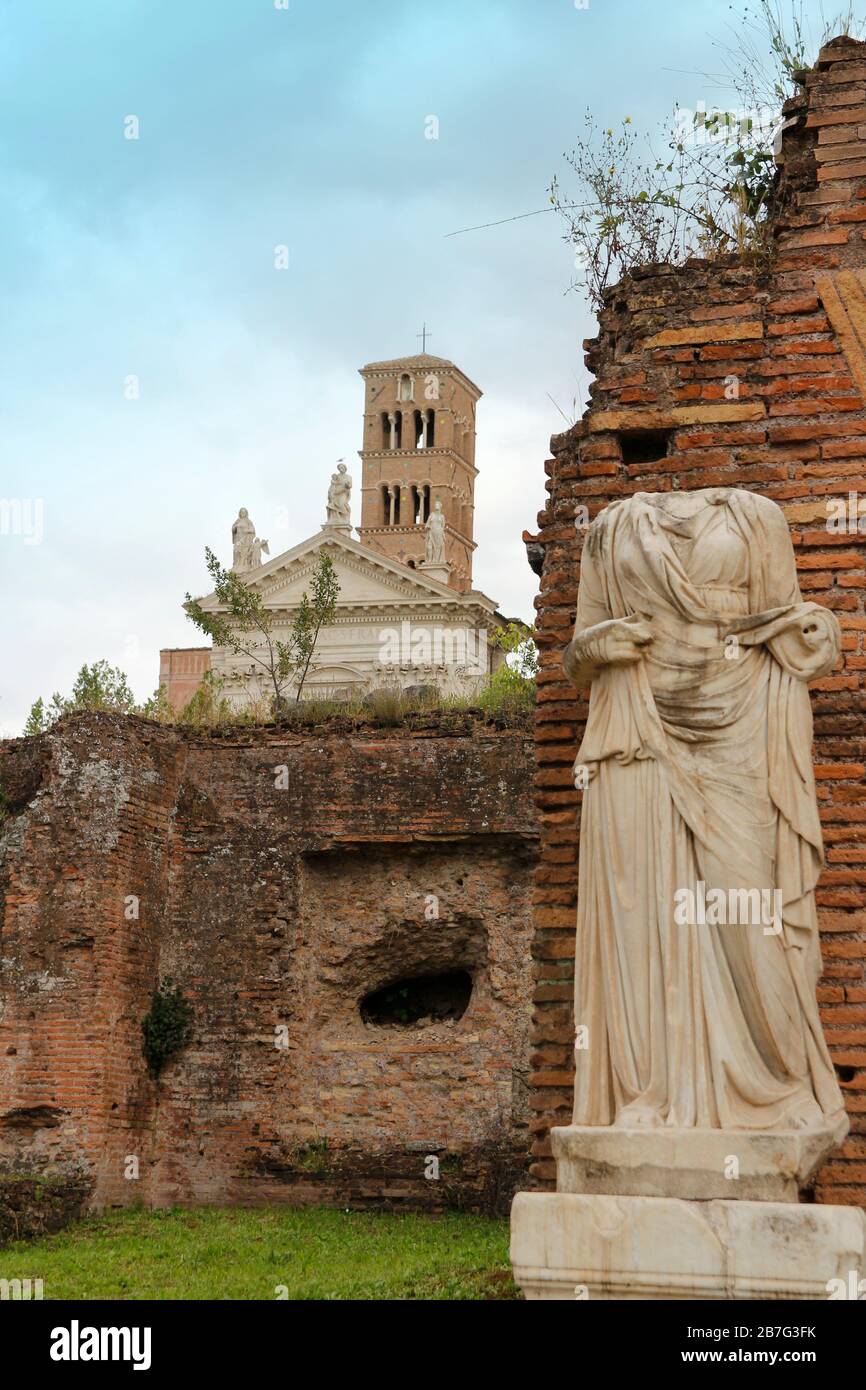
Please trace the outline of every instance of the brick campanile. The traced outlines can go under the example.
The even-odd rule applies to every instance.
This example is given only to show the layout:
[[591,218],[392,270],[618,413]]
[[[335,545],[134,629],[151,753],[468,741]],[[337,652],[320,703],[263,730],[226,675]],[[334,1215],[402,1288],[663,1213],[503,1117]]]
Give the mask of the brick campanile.
[[426,522],[437,501],[441,501],[446,523],[445,558],[450,571],[449,584],[462,593],[471,589],[473,556],[476,404],[482,394],[479,388],[450,361],[424,353],[403,358],[368,364],[359,370],[365,381],[364,437],[360,455],[363,467],[361,541],[414,569],[425,560]]

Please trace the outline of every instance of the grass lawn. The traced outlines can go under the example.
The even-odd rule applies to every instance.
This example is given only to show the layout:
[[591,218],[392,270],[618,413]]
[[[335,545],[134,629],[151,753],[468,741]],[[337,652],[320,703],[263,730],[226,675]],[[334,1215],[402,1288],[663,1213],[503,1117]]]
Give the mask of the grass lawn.
[[277,1206],[250,1210],[217,1208],[115,1211],[85,1220],[53,1236],[0,1248],[0,1279],[42,1278],[45,1300],[142,1299],[271,1300],[277,1297],[278,1285],[289,1299],[511,1299],[520,1296],[510,1277],[507,1221],[474,1216],[343,1212],[319,1208],[295,1209]]

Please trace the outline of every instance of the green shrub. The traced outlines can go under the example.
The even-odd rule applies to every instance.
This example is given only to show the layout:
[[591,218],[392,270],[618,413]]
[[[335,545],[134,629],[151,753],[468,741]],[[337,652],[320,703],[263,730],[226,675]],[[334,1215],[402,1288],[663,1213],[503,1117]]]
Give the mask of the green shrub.
[[223,693],[224,679],[209,669],[202,675],[202,682],[177,719],[177,723],[183,726],[193,728],[208,728],[233,722],[233,713],[230,703]]
[[182,994],[180,987],[174,985],[171,977],[165,976],[153,993],[150,1012],[142,1022],[143,1050],[151,1073],[156,1079],[168,1060],[184,1048],[192,1039],[193,1008]]
[[83,664],[76,677],[70,697],[63,697],[55,691],[48,705],[40,696],[32,706],[23,730],[25,736],[34,736],[47,732],[62,715],[82,711],[121,714],[135,714],[164,723],[170,722],[175,718],[166,696],[165,687],[161,685],[143,705],[137,706],[125,673],[118,668],[110,666],[106,660],[100,659],[91,665]]

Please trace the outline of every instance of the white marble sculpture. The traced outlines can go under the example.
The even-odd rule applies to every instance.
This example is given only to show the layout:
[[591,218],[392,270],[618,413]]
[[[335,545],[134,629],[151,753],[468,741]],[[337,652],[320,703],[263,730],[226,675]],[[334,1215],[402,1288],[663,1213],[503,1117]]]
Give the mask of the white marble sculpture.
[[248,509],[241,507],[237,518],[232,526],[233,558],[233,563],[232,567],[235,572],[241,572],[251,568],[252,554],[252,548],[255,537],[255,527],[249,516]]
[[441,500],[437,500],[426,524],[426,546],[425,563],[429,565],[445,565],[445,520]]
[[253,541],[250,552],[251,568],[258,568],[262,563],[262,554],[269,555],[269,545],[267,541],[256,537]]
[[327,508],[327,525],[345,528],[351,526],[351,500],[352,478],[348,475],[345,463],[339,463],[336,472],[332,475],[328,493]]
[[801,1204],[797,1198],[849,1128],[815,1000],[821,959],[814,897],[824,855],[812,765],[812,724],[807,682],[831,670],[840,652],[840,629],[833,612],[801,599],[788,525],[774,501],[741,490],[717,488],[685,493],[639,494],[607,507],[591,525],[583,546],[575,634],[564,655],[565,670],[579,687],[591,687],[588,720],[575,767],[575,784],[582,789],[575,983],[574,1123],[551,1130],[557,1192],[518,1194],[511,1212],[514,1274],[528,1298],[637,1298],[821,1298],[844,1270],[866,1267],[866,1215],[849,1207]]
[[254,524],[250,518],[246,508],[241,508],[238,517],[232,526],[233,558],[232,569],[237,573],[242,573],[258,567],[262,564],[262,554],[269,554],[268,542],[257,537]]
[[[589,1047],[576,1053],[575,1125],[660,1126],[769,1130],[826,1127],[839,1119],[844,1108],[819,1019],[815,990],[820,964],[814,890],[824,858],[811,761],[812,721],[806,682],[829,671],[840,651],[840,631],[833,612],[801,600],[787,523],[776,503],[745,491],[719,488],[683,494],[639,494],[608,507],[590,528],[583,551],[575,637],[565,652],[565,670],[578,685],[592,685],[588,723],[577,760],[578,780],[586,782],[580,842],[576,1022],[588,1028]],[[682,921],[683,890],[706,894],[718,889],[716,918],[731,917],[719,907],[731,901],[745,922]],[[781,907],[779,923],[750,911],[758,901],[751,890],[772,894]]]

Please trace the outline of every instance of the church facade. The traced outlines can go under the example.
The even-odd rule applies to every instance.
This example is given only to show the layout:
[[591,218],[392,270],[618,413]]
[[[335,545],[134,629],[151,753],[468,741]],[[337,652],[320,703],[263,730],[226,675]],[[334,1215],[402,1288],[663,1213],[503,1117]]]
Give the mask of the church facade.
[[[322,630],[303,693],[307,696],[343,697],[366,694],[376,689],[435,685],[445,695],[471,695],[505,659],[490,637],[504,621],[494,601],[473,587],[475,448],[475,412],[481,392],[461,370],[446,359],[424,354],[366,365],[360,373],[365,382],[364,432],[361,451],[361,518],[356,539],[351,521],[352,480],[342,462],[331,478],[325,523],[317,534],[272,559],[245,507],[232,526],[233,568],[276,615],[276,637],[287,638],[323,549],[332,561],[340,588],[335,621]],[[236,706],[268,697],[260,666],[224,647],[163,650],[160,655],[160,679],[175,710],[183,709],[208,669],[223,679],[223,693]],[[215,594],[200,600],[206,611],[221,611]]]

